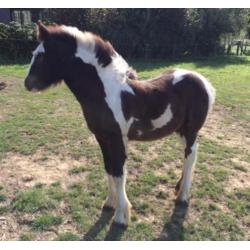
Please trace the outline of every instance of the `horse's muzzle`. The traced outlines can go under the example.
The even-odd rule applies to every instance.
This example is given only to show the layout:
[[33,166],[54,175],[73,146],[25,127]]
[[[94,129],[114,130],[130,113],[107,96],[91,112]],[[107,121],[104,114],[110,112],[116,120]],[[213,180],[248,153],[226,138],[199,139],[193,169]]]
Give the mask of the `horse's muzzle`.
[[27,90],[30,91],[36,91],[36,87],[33,85],[35,85],[34,83],[34,79],[35,81],[34,77],[30,76],[27,76],[24,81],[24,85]]

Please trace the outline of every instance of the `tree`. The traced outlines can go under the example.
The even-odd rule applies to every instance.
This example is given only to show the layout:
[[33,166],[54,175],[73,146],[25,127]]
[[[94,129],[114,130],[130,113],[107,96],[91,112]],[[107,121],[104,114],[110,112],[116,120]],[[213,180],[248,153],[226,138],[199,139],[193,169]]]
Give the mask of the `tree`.
[[98,34],[111,41],[117,51],[125,56],[137,58],[144,57],[158,58],[192,56],[206,56],[224,53],[226,45],[229,49],[233,40],[237,39],[241,41],[250,36],[250,9],[150,9],[104,9],[44,9],[42,13],[42,18],[45,23],[54,23],[76,26],[82,30],[88,30]]
[[58,24],[63,24],[71,26],[77,26],[82,29],[84,29],[86,27],[88,15],[90,9],[75,9],[71,8],[67,9],[56,9],[50,8],[52,9],[45,9],[43,13],[43,19],[50,23],[54,22]]

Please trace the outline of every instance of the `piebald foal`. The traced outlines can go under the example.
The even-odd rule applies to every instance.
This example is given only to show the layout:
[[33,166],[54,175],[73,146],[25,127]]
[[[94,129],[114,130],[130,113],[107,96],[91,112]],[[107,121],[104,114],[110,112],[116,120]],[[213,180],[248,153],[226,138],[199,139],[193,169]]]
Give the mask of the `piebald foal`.
[[89,32],[81,32],[77,28],[64,26],[45,26],[39,21],[38,26],[38,38],[40,42],[39,46],[35,49],[25,81],[25,87],[30,91],[38,91],[64,80],[79,102],[82,108],[88,127],[94,134],[101,148],[108,179],[109,194],[103,207],[115,209],[114,222],[125,225],[129,223],[131,205],[127,197],[125,189],[126,175],[125,163],[127,156],[127,140],[137,140],[144,141],[158,139],[175,132],[179,135],[185,148],[183,169],[182,176],[176,186],[178,194],[177,200],[181,202],[187,202],[191,183],[191,177],[197,154],[197,144],[196,140],[198,132],[201,128],[215,100],[215,90],[204,77],[197,73],[180,69],[173,69],[151,80],[139,81],[135,73],[126,62],[114,49],[110,43]]

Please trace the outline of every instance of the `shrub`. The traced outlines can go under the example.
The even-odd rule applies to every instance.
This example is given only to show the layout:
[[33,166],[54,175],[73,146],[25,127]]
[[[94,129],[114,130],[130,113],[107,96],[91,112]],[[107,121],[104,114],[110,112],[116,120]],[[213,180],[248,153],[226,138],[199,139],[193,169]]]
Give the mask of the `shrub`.
[[26,57],[30,56],[32,50],[35,48],[36,44],[35,28],[34,24],[30,25],[20,25],[19,23],[13,22],[8,23],[10,24],[6,24],[0,23],[0,54],[12,58],[17,59],[21,57]]

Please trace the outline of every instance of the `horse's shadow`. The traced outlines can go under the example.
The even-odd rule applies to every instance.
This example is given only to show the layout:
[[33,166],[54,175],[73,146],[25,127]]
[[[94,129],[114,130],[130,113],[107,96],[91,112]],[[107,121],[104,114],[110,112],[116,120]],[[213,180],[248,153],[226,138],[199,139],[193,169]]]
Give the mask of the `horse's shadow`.
[[182,204],[176,203],[172,214],[170,219],[164,226],[162,231],[160,235],[156,240],[160,240],[165,241],[163,240],[170,241],[178,241],[183,240],[183,224],[187,214],[188,210],[188,206]]
[[[99,233],[106,227],[110,224],[110,220],[111,220],[113,216],[113,212],[112,211],[108,211],[102,210],[102,212],[99,219],[96,222],[83,237],[82,241],[83,240],[89,240],[87,241],[94,240],[95,240]],[[121,227],[116,225],[117,224],[112,223],[104,239],[104,240],[111,241],[120,240],[122,236],[126,229],[126,228]]]
[[[163,240],[174,241],[183,240],[183,235],[182,237],[183,229],[183,225],[186,215],[188,211],[188,207],[182,204],[180,204],[176,203],[172,214],[170,219],[164,226],[162,231],[160,235],[156,240],[160,240],[165,241]],[[111,220],[113,216],[113,212],[109,211],[105,211],[103,210],[100,217],[96,222],[83,237],[82,241],[83,240],[95,240],[99,233],[106,227],[110,224],[110,220]],[[120,240],[122,236],[126,229],[118,226],[115,224],[111,224],[111,225],[104,239],[109,241],[114,240]]]

